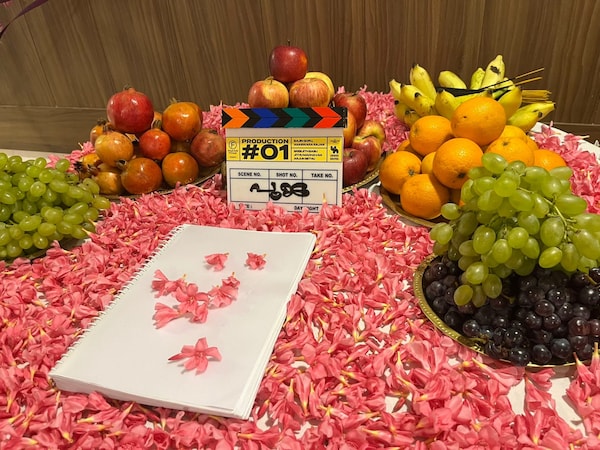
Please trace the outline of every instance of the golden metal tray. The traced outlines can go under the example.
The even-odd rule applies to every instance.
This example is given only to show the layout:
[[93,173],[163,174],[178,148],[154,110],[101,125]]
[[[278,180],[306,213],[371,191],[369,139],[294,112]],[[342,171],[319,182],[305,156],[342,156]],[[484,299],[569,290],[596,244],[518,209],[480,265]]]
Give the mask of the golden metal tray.
[[[429,321],[440,331],[457,342],[473,350],[478,353],[485,355],[495,361],[512,364],[510,361],[494,358],[486,354],[483,343],[479,340],[466,337],[450,327],[435,313],[427,301],[425,295],[423,288],[423,276],[426,269],[430,263],[434,260],[436,255],[430,255],[421,262],[414,275],[413,288],[416,297],[417,297],[419,306]],[[559,368],[574,366],[576,362],[570,362],[563,364],[554,364],[540,365],[531,363],[524,367],[528,369]]]
[[[218,165],[210,168],[200,168],[200,174],[198,178],[190,184],[195,185],[200,185],[207,181],[215,175],[221,172],[222,165]],[[138,194],[125,194],[118,195],[108,195],[104,194],[102,195],[112,201],[117,201],[122,198],[138,198],[141,196]],[[152,191],[152,193],[164,194],[168,194],[174,191],[174,188],[162,188],[155,191]]]
[[374,169],[368,172],[364,178],[359,182],[352,185],[347,186],[343,188],[342,192],[345,193],[353,191],[354,188],[358,189],[367,186],[378,178],[379,173],[379,169],[383,160],[385,156],[382,156]]
[[481,342],[467,337],[461,334],[447,325],[433,310],[427,301],[425,295],[423,288],[423,276],[425,271],[431,262],[435,259],[435,255],[430,255],[421,262],[416,271],[414,276],[413,287],[416,298],[417,297],[419,306],[428,319],[442,332],[456,341],[479,353],[485,354],[484,348]]

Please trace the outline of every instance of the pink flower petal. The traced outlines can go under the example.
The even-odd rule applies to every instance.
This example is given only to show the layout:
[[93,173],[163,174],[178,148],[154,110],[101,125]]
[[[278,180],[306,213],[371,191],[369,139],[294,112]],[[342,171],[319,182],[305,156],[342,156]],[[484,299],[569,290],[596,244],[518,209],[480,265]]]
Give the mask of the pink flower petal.
[[156,328],[161,328],[171,321],[181,316],[180,311],[162,303],[155,303],[155,313],[153,317],[154,319]]
[[259,270],[263,268],[266,264],[265,254],[247,253],[246,265],[252,270]]
[[209,358],[212,360],[220,361],[222,358],[220,353],[216,347],[208,347],[206,338],[200,338],[194,346],[185,345],[181,348],[181,352],[170,357],[169,360],[174,361],[185,360],[184,365],[185,370],[196,370],[196,374],[203,373],[208,367]]
[[216,253],[205,256],[205,261],[211,266],[212,266],[215,271],[219,271],[223,270],[228,257],[228,253]]

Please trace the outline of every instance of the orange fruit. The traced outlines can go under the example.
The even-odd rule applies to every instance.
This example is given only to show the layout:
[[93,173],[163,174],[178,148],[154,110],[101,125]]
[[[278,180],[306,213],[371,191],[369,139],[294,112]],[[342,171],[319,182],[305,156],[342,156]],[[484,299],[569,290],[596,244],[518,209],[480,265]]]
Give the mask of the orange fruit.
[[442,206],[449,201],[450,195],[449,189],[443,185],[431,174],[417,174],[407,180],[403,186],[400,195],[400,203],[403,210],[414,216],[425,219],[432,219],[438,217],[441,213]]
[[435,157],[436,152],[432,152],[423,157],[421,161],[421,173],[427,174],[432,173],[433,173],[433,161]]
[[523,162],[528,166],[534,165],[534,152],[522,138],[512,137],[507,138],[500,138],[489,144],[485,151],[499,154],[505,158],[507,162],[510,162],[519,160]]
[[527,135],[526,142],[530,148],[534,151],[539,149],[539,147],[536,141],[532,138],[528,136]]
[[505,127],[506,123],[506,115],[504,109],[500,103],[493,99],[488,97],[474,97],[464,102],[457,107],[451,119],[451,128],[455,137],[470,139],[480,146],[486,145],[497,139],[501,134]]
[[481,166],[482,149],[474,141],[464,138],[455,138],[446,142],[436,151],[432,166],[433,174],[442,184],[451,189],[460,189],[468,178],[467,173],[471,168]]
[[406,149],[406,148],[410,146],[410,141],[407,139],[406,139],[397,145],[396,151],[402,151]]
[[450,121],[445,117],[437,115],[430,115],[419,118],[411,127],[409,133],[410,144],[419,155],[424,156],[435,151],[445,142],[453,137]]
[[542,167],[548,170],[558,167],[562,167],[567,166],[566,161],[559,154],[552,150],[548,149],[539,149],[534,151],[534,161],[533,165],[536,166]]
[[529,138],[525,132],[520,128],[513,125],[511,125],[507,124],[499,137],[516,137],[520,138],[524,140],[529,139]]
[[419,157],[420,160],[422,156],[418,154],[410,144],[410,141],[411,140],[407,139],[403,141],[397,146],[396,151],[406,151],[414,154]]
[[382,162],[379,169],[379,179],[382,187],[391,193],[399,195],[402,187],[408,178],[420,173],[421,161],[416,155],[407,151],[397,151],[386,156]]

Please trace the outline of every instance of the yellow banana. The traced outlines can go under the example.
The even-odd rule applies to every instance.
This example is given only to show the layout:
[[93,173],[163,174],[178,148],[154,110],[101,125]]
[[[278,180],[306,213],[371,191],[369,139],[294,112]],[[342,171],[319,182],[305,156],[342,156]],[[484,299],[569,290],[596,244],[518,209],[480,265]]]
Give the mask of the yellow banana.
[[405,115],[403,119],[401,119],[404,123],[410,127],[421,117],[416,112],[412,110],[408,110]]
[[434,99],[430,98],[419,89],[411,84],[405,84],[401,86],[400,101],[406,104],[409,108],[413,110],[420,116],[422,116],[434,114]]
[[446,90],[442,89],[437,93],[435,101],[435,109],[439,115],[440,115],[450,120],[457,106],[461,103],[459,99],[452,94]]
[[400,100],[401,83],[394,79],[390,80],[392,81],[389,81],[390,92],[394,99],[398,101]]
[[507,90],[513,89],[516,87],[514,81],[506,77],[504,77],[502,83],[499,83],[496,87],[504,89],[509,89]]
[[522,89],[517,86],[507,91],[501,96],[497,100],[503,107],[505,111],[507,119],[509,118],[518,110],[521,105],[522,101]]
[[508,118],[507,123],[518,127],[527,133],[539,121],[545,117],[555,109],[555,102],[536,102],[538,103],[533,103],[522,106],[513,114]]
[[465,89],[467,88],[466,84],[457,74],[453,72],[448,70],[444,70],[439,73],[438,78],[438,82],[441,87],[448,88],[452,88]]
[[394,113],[397,118],[403,121],[405,117],[405,116],[410,110],[410,109],[407,105],[403,103],[398,100],[394,100]]
[[513,81],[508,79],[509,78],[505,78],[503,81],[490,88],[493,92],[493,97],[497,100],[510,90],[514,89],[515,85]]
[[515,87],[514,83],[512,80],[504,79],[506,80],[490,89],[492,93],[493,98],[497,100],[507,93],[509,90],[513,90]]
[[495,87],[497,83],[501,82],[504,78],[505,70],[505,64],[502,55],[498,55],[491,61],[490,61],[485,70],[485,74],[481,83],[481,87],[486,87],[493,86]]
[[483,68],[479,67],[473,73],[470,80],[469,88],[472,89],[478,89],[482,87],[482,82],[485,75],[485,71]]
[[415,63],[411,68],[409,75],[410,83],[411,84],[416,87],[423,92],[423,94],[430,98],[432,100],[434,100],[436,95],[436,89],[428,71],[420,65]]
[[397,118],[404,123],[410,127],[420,116],[416,112],[412,110],[405,104],[395,99],[394,106],[394,113]]

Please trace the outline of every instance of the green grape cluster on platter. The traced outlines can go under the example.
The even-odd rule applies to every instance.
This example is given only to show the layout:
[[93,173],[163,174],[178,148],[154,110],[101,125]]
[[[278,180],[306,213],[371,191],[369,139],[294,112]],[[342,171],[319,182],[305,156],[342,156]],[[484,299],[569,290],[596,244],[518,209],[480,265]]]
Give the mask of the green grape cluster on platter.
[[572,192],[570,181],[572,169],[565,166],[549,170],[533,166],[528,167],[520,161],[508,162],[499,154],[485,153],[482,159],[482,166],[471,170],[461,192],[462,206],[450,202],[442,207],[442,215],[449,221],[436,224],[431,231],[431,237],[435,242],[433,251],[437,254],[447,253],[450,259],[458,262],[458,266],[464,273],[464,282],[455,293],[455,301],[459,305],[471,302],[480,307],[487,298],[494,298],[500,295],[502,287],[501,280],[514,273],[524,276],[532,273],[536,266],[548,269],[561,269],[569,273],[579,270],[585,272],[598,265],[600,254],[600,215],[587,212],[587,201]]
[[430,235],[434,243],[434,258],[423,275],[425,297],[434,312],[449,326],[465,336],[479,340],[488,355],[520,365],[574,362],[575,356],[582,360],[590,359],[594,346],[600,343],[600,215],[589,212],[586,200],[573,193],[570,181],[573,171],[568,167],[559,167],[549,171],[541,167],[527,166],[520,161],[508,162],[501,156],[493,153],[485,153],[482,158],[482,165],[471,170],[461,192],[461,205],[446,203],[441,211],[447,222],[441,222],[432,227]]
[[68,238],[79,240],[86,238],[89,232],[95,231],[95,221],[100,217],[100,211],[110,206],[110,201],[101,195],[97,183],[90,178],[81,179],[77,173],[70,171],[71,163],[67,158],[59,159],[52,168],[45,158],[25,159],[18,155],[9,156],[0,152],[0,259],[9,260],[42,252],[55,242]]

